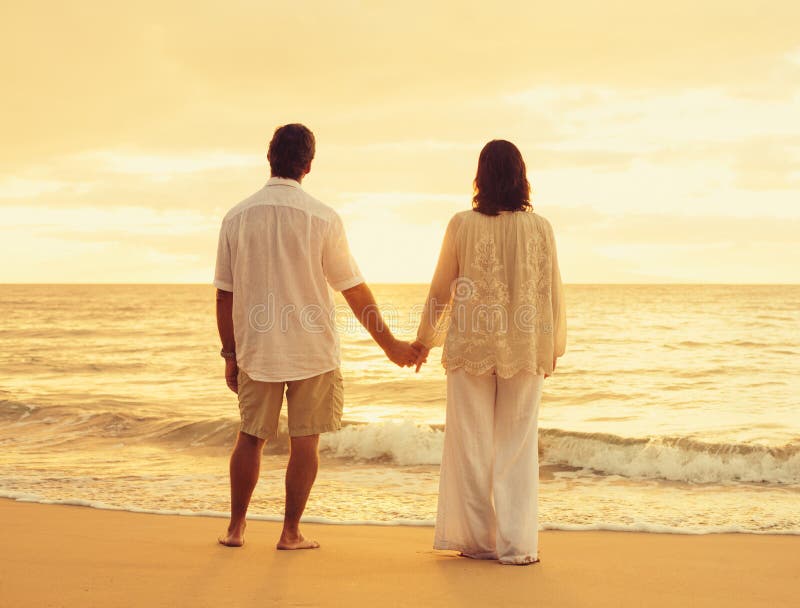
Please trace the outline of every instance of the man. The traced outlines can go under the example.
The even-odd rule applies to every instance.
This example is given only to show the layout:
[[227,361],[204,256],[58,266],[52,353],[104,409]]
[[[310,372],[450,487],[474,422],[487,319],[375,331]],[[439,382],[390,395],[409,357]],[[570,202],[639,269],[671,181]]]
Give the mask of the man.
[[373,297],[350,253],[342,221],[334,210],[302,191],[300,183],[309,172],[315,151],[315,139],[311,131],[301,124],[290,124],[276,129],[267,152],[272,176],[263,188],[231,209],[224,218],[220,233],[214,283],[217,288],[217,320],[228,387],[237,393],[242,423],[230,461],[231,518],[226,534],[218,539],[222,545],[237,547],[243,545],[247,508],[259,476],[261,453],[266,441],[276,437],[284,390],[287,398],[290,453],[285,480],[285,518],[277,549],[313,549],[320,545],[303,537],[298,526],[317,472],[319,434],[341,428],[343,394],[338,337],[334,323],[334,303],[331,289],[341,291],[351,309],[393,363],[408,367],[417,360],[417,352],[410,344],[396,340],[384,322]]

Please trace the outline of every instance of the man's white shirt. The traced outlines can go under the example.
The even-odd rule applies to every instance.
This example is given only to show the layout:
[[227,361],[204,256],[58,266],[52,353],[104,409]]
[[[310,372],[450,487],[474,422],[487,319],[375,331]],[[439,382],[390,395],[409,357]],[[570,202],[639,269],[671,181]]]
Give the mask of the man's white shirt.
[[339,341],[335,326],[335,307],[332,290],[343,291],[364,282],[357,265],[351,254],[342,222],[336,211],[306,193],[296,180],[271,177],[263,188],[234,207],[224,217],[220,231],[214,283],[217,288],[233,293],[233,318],[238,366],[252,378],[261,381],[288,381],[311,377],[338,368],[340,361]]

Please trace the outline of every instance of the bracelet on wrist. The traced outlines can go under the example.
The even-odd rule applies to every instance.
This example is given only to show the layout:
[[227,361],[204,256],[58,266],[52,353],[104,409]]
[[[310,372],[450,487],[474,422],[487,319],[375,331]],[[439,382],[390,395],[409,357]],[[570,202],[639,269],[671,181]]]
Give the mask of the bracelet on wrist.
[[225,359],[228,360],[236,360],[236,354],[235,350],[231,351],[225,351],[223,347],[220,352],[220,356]]

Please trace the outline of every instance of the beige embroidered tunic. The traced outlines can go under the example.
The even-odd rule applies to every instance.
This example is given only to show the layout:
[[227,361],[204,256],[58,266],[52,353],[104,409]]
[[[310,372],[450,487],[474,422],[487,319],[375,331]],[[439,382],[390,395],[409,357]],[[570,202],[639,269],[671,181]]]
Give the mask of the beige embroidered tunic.
[[469,373],[479,375],[493,372],[505,379],[523,371],[539,374],[552,374],[554,357],[564,355],[566,344],[566,311],[553,231],[548,221],[536,213],[524,211],[504,212],[497,216],[488,216],[472,210],[456,214],[449,223],[416,339],[428,347],[444,345],[442,363],[446,369],[464,368]]

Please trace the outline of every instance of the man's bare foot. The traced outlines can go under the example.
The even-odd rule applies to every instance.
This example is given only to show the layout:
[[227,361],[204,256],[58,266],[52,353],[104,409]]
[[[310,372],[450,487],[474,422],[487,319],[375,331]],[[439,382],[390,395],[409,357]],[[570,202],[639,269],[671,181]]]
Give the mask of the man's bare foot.
[[244,543],[244,533],[246,526],[246,522],[240,527],[235,527],[233,528],[229,527],[227,533],[223,536],[218,537],[218,542],[223,545],[229,547],[241,547]]
[[320,547],[320,545],[317,541],[305,539],[302,534],[298,534],[295,536],[290,536],[286,534],[282,534],[280,539],[276,546],[276,549],[281,550],[315,549]]

